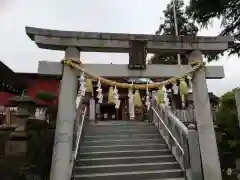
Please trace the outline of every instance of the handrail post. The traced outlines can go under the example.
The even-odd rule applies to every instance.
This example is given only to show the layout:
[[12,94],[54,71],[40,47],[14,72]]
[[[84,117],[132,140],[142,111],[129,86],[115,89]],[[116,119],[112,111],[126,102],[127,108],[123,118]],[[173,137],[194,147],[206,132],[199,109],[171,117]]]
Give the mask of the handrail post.
[[202,164],[201,157],[200,148],[199,144],[198,133],[194,124],[189,124],[188,127],[188,150],[190,163],[191,173],[192,180],[203,180]]

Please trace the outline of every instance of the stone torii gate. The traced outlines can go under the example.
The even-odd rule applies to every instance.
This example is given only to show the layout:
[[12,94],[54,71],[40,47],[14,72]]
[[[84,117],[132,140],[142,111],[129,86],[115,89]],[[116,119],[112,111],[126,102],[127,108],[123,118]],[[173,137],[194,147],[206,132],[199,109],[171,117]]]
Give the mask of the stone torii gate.
[[[220,36],[216,37],[198,37],[180,36],[176,37],[172,36],[145,35],[139,34],[126,34],[87,32],[81,32],[63,31],[43,29],[30,27],[26,27],[26,33],[40,48],[54,50],[60,50],[65,51],[65,59],[72,59],[76,61],[80,61],[80,51],[97,52],[116,52],[129,53],[136,42],[143,42],[144,46],[148,53],[162,53],[166,54],[171,53],[183,53],[188,54],[189,63],[197,60],[202,62],[202,53],[215,53],[222,52],[228,48],[228,44],[233,42],[233,38]],[[80,74],[66,65],[63,65],[59,62],[40,61],[38,72],[42,74],[47,74],[62,75],[61,91],[59,96],[58,115],[55,137],[51,174],[51,180],[65,180],[68,168],[68,163],[71,159],[72,147],[72,135],[76,106],[75,102],[77,93],[77,78]],[[206,78],[215,79],[220,79],[224,77],[223,67],[217,66],[208,66],[204,69],[199,70],[194,74],[192,85],[194,102],[196,110],[196,118],[199,136],[201,156],[204,178],[206,180],[221,180],[221,172],[214,130],[206,82]],[[178,76],[189,70],[190,66],[186,65],[181,66],[177,65],[146,65],[144,59],[139,58],[143,61],[139,62],[130,60],[129,65],[101,64],[81,64],[84,68],[102,77],[147,77],[149,78]]]

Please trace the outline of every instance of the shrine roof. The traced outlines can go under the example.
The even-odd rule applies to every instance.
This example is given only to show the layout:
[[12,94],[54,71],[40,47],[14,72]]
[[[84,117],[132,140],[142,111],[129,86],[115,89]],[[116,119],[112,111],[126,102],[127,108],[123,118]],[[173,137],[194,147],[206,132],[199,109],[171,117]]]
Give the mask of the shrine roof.
[[54,75],[49,74],[45,75],[47,74],[40,74],[36,72],[37,73],[31,72],[15,72],[18,74],[22,77],[25,78],[34,78],[32,79],[40,77],[42,78],[51,79],[61,79],[61,75],[57,75],[53,74]]
[[0,62],[0,81],[5,84],[12,87],[12,88],[17,89],[25,89],[28,85],[26,81],[17,73],[16,73],[12,70],[6,65],[1,61]]

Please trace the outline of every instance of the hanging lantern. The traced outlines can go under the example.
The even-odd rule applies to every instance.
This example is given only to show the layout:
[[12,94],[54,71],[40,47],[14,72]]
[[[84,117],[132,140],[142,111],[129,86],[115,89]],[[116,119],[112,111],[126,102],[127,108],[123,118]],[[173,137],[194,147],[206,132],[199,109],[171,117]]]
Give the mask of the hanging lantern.
[[114,94],[112,85],[109,89],[108,94],[108,103],[111,104],[115,104]]
[[142,107],[143,104],[142,103],[141,97],[139,91],[140,90],[135,90],[135,92],[133,98],[133,102],[135,107]]
[[188,87],[186,82],[183,77],[182,79],[181,77],[179,86],[180,92],[180,94],[182,102],[182,105],[184,108],[185,104],[185,97],[188,93]]
[[161,86],[157,92],[157,96],[156,97],[158,105],[159,104],[163,104],[164,102],[164,95],[165,91],[164,93],[164,88],[162,85],[162,88]]

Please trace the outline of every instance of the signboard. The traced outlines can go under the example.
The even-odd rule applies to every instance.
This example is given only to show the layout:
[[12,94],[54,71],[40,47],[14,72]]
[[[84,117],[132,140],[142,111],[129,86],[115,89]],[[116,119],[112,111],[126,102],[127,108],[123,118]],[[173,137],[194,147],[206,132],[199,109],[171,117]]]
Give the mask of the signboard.
[[145,69],[146,67],[146,60],[147,52],[146,48],[147,44],[147,41],[135,40],[131,40],[133,41],[129,41],[130,46],[129,57],[129,69]]

